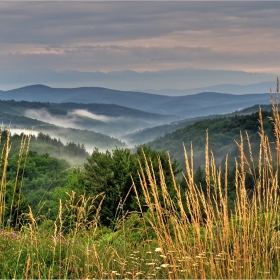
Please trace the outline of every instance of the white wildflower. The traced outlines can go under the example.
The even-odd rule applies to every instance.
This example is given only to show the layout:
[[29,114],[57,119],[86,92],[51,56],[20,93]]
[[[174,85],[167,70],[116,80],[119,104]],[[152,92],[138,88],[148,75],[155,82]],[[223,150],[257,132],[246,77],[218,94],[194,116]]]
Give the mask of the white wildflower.
[[162,252],[162,249],[159,247],[155,249],[155,252]]

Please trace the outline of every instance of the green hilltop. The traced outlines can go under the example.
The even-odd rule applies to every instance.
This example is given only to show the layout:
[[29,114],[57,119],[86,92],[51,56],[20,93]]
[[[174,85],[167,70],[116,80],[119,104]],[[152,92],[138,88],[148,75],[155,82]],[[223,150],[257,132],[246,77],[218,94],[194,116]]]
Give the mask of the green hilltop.
[[[245,110],[242,112],[236,112],[228,116],[215,116],[215,118],[208,118],[203,119],[167,134],[147,143],[153,149],[164,151],[168,151],[172,157],[178,160],[183,168],[185,164],[183,149],[183,144],[189,151],[192,144],[194,152],[194,162],[196,167],[203,165],[205,161],[205,150],[206,132],[208,132],[209,138],[209,145],[215,156],[216,162],[219,163],[225,158],[226,154],[230,154],[231,163],[233,164],[234,157],[238,155],[238,149],[235,140],[238,142],[240,139],[240,132],[243,131],[243,138],[246,130],[254,148],[258,150],[259,142],[259,137],[258,132],[260,124],[259,123],[258,105]],[[262,113],[264,125],[270,139],[274,139],[273,126],[272,122],[270,121],[271,113],[270,106],[263,106]]]

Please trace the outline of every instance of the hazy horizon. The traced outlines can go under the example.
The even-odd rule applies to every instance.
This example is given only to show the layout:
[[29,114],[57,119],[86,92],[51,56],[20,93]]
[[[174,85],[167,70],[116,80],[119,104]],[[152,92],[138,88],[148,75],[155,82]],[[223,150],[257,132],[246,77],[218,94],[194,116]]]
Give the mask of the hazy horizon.
[[[104,73],[99,71],[95,72],[62,71],[64,72],[47,71],[42,73],[43,79],[34,75],[29,82],[25,82],[25,76],[19,76],[16,83],[11,82],[11,84],[1,85],[0,90],[7,91],[29,86],[37,85],[41,85],[53,88],[70,88],[93,87],[98,87],[124,91],[136,91],[164,95],[176,96],[200,93],[204,91],[212,91],[224,93],[238,94],[255,93],[262,93],[269,92],[269,88],[275,85],[276,76],[266,73],[254,73],[238,71],[226,71],[186,68],[184,69],[174,69],[165,71],[143,72],[138,72],[129,70],[121,71],[115,71]],[[176,83],[182,79],[180,86]]]
[[[97,86],[123,90],[134,90],[191,89],[223,84],[246,85],[274,80],[280,71],[280,50],[274,46],[279,46],[280,2],[272,1],[158,1],[147,2],[139,1],[86,1],[55,2],[51,1],[1,1],[0,6],[0,56],[1,60],[0,71],[0,90],[6,90],[33,84],[42,84],[53,87],[64,87]],[[179,69],[201,70],[206,72],[187,76],[178,74]],[[236,73],[236,77],[225,76],[232,71]],[[125,76],[117,75],[126,70]],[[244,75],[239,77],[237,73],[241,71]],[[97,74],[103,77],[96,78]]]

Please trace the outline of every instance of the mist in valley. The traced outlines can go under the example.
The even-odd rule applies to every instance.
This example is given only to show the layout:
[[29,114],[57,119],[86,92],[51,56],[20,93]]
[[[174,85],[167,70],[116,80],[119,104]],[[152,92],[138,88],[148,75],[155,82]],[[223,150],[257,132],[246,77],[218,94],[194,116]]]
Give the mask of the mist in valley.
[[80,126],[79,122],[84,118],[92,119],[97,121],[104,122],[108,122],[113,119],[106,116],[98,115],[89,112],[85,110],[78,110],[68,111],[66,115],[52,114],[46,109],[42,108],[44,109],[30,109],[25,111],[25,116],[30,118],[48,122],[49,123],[58,126],[68,128],[68,127],[75,128],[80,128]]
[[[42,109],[29,109],[25,111],[25,117],[38,120],[43,121],[56,126],[65,128],[82,129],[101,133],[120,140],[126,143],[126,146],[133,147],[136,143],[128,139],[127,135],[160,125],[165,121],[161,120],[153,120],[151,119],[148,121],[138,118],[119,116],[113,117],[99,114],[95,114],[86,110],[80,109],[68,110],[66,114],[53,114],[43,107]],[[59,138],[65,145],[69,140],[66,135],[58,134],[56,130],[50,130],[49,128],[48,133],[51,137]],[[94,142],[91,146],[87,143],[83,143],[89,152],[94,148]]]
[[[37,137],[39,132],[37,131],[35,131],[31,129],[31,130],[19,128],[11,128],[9,129],[12,136],[16,134],[19,135],[23,134],[22,133],[28,136],[29,135],[31,134],[32,135]],[[7,127],[6,129],[8,129]]]

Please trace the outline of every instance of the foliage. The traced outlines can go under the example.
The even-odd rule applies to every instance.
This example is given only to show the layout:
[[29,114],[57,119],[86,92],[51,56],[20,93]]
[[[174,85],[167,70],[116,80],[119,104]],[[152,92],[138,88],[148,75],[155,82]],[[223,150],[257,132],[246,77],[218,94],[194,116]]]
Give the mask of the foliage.
[[74,160],[69,163],[73,165],[73,161],[79,162],[86,159],[89,155],[89,154],[86,150],[84,144],[77,144],[73,142],[68,142],[65,144],[62,143],[60,139],[53,138],[49,135],[41,132],[39,133],[38,133],[37,137],[34,136],[31,142],[31,145],[30,149],[41,153],[49,153],[49,154],[58,158],[64,158],[68,159],[71,158]]
[[[29,145],[29,149],[36,152],[40,154],[48,154],[57,158],[68,158],[66,159],[72,158],[78,162],[84,161],[89,155],[85,148],[84,144],[77,144],[73,142],[69,142],[65,144],[62,143],[60,139],[54,138],[47,134],[41,132],[36,136],[32,135],[32,131],[31,130],[29,137],[31,137]],[[9,136],[12,144],[13,149],[10,150],[9,157],[17,155],[17,151],[20,149],[22,138],[24,134],[19,135],[15,133],[15,134]],[[8,130],[1,131],[2,143],[6,143],[7,139]]]
[[[66,197],[65,194],[66,189],[65,187],[67,180],[67,173],[66,171],[69,165],[66,161],[51,157],[47,154],[40,155],[36,152],[29,150],[26,160],[21,162],[20,167],[18,164],[18,156],[16,155],[12,156],[9,161],[9,165],[7,169],[7,178],[9,185],[20,184],[25,203],[31,206],[36,213],[40,211],[44,213],[52,214],[53,218],[57,213],[57,206],[60,198]],[[15,178],[19,178],[20,181],[15,182]],[[59,188],[63,188],[60,193]],[[51,213],[48,209],[52,209]]]
[[[102,224],[114,227],[114,224],[119,215],[119,212],[134,211],[139,210],[135,197],[135,193],[132,189],[132,184],[134,179],[138,187],[140,183],[138,178],[139,168],[139,163],[145,170],[145,160],[148,159],[150,164],[154,167],[154,175],[160,184],[159,163],[159,157],[161,160],[161,164],[165,171],[165,176],[166,184],[169,185],[172,181],[172,177],[170,172],[168,155],[164,152],[157,152],[146,146],[139,146],[134,154],[128,149],[123,149],[117,148],[111,152],[107,150],[104,154],[96,148],[84,166],[85,172],[83,178],[86,193],[93,196],[98,194],[104,192],[106,196],[102,205],[102,209],[100,213],[100,220]],[[175,174],[179,173],[178,163],[175,160],[172,164]],[[142,201],[143,198],[140,188],[138,188],[139,196]]]

